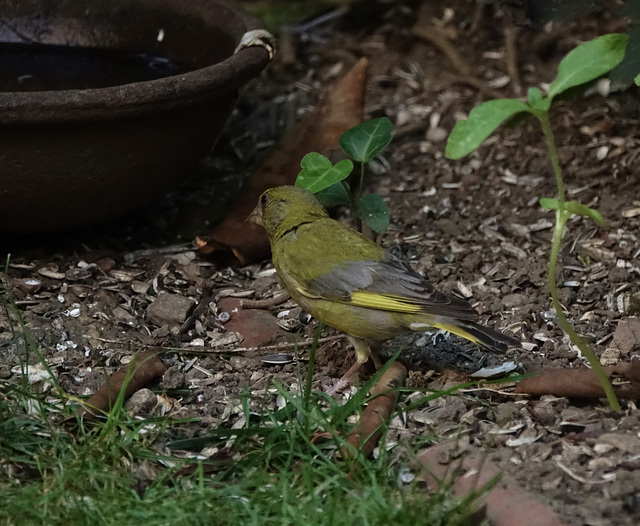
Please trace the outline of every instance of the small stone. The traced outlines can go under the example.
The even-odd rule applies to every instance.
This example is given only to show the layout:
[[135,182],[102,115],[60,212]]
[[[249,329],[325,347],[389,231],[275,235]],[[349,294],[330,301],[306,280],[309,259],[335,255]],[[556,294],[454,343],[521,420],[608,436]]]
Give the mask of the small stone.
[[454,238],[458,238],[462,236],[462,231],[456,222],[450,219],[444,218],[434,221],[434,226],[439,229],[444,233],[449,235]]
[[128,312],[122,307],[119,306],[112,310],[113,316],[121,322],[127,325],[134,327],[138,324],[136,317]]
[[111,258],[107,257],[103,257],[95,262],[98,267],[105,273],[107,273],[114,269],[116,265],[116,262]]
[[617,433],[606,433],[597,438],[597,444],[604,444],[612,446],[625,453],[629,453],[635,455],[640,454],[640,438],[632,435]]
[[615,348],[611,347],[605,350],[602,354],[600,358],[601,365],[605,367],[618,365],[620,363],[620,359],[621,351]]
[[184,323],[193,307],[195,303],[191,299],[175,294],[165,293],[161,293],[147,309],[147,318],[155,324],[161,326],[166,324],[177,325]]
[[0,379],[7,379],[11,377],[12,375],[11,367],[8,365],[0,365]]
[[500,404],[493,409],[494,418],[496,423],[500,426],[504,425],[507,422],[520,418],[522,414],[519,407],[513,402],[505,402],[507,403]]
[[526,295],[515,293],[511,293],[513,294],[506,294],[502,299],[503,306],[507,308],[519,307],[527,303],[528,300]]
[[133,394],[130,399],[126,403],[126,409],[131,415],[138,416],[150,416],[157,404],[156,396],[150,389],[143,388]]
[[628,353],[634,350],[640,343],[640,318],[632,317],[619,321],[613,337],[614,344],[622,353]]
[[38,292],[42,287],[42,283],[40,280],[33,278],[26,278],[24,279],[17,279],[13,280],[13,285],[20,289],[26,293],[30,294],[34,294]]
[[185,383],[185,374],[181,370],[181,366],[170,366],[164,374],[160,385],[164,389],[176,389],[182,387]]
[[133,280],[131,283],[131,287],[133,291],[139,294],[146,294],[149,289],[151,285],[149,283],[137,280]]
[[435,127],[428,130],[426,134],[426,139],[433,143],[439,143],[445,140],[449,136],[448,131],[443,128],[439,127]]

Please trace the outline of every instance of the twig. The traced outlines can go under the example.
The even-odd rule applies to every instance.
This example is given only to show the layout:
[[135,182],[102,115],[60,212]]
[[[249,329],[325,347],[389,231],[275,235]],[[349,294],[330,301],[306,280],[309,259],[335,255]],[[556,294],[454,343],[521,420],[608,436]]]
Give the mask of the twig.
[[559,468],[572,478],[577,481],[583,484],[601,484],[606,483],[611,481],[609,480],[591,481],[580,476],[575,473],[569,468],[556,459],[555,463]]
[[196,307],[193,310],[191,314],[185,321],[180,328],[177,335],[185,334],[191,327],[195,322],[198,317],[200,317],[203,312],[205,312],[213,298],[212,290],[213,286],[208,286],[203,292],[203,297]]
[[412,30],[413,35],[430,43],[439,49],[449,60],[452,65],[459,75],[454,77],[457,82],[463,82],[474,87],[490,98],[501,98],[501,94],[490,87],[480,79],[472,74],[470,65],[466,62],[449,41],[443,31],[437,26],[425,20],[425,14],[421,14]]
[[454,74],[450,76],[454,83],[464,84],[475,88],[489,98],[494,99],[503,97],[500,93],[495,90],[491,88],[483,81],[476,77],[471,75],[467,76],[460,74]]
[[[234,348],[228,347],[229,343],[216,347],[215,345],[211,347],[198,346],[186,347],[177,347],[163,346],[159,348],[165,351],[181,352],[185,354],[202,354],[223,353],[250,352],[272,350],[285,350],[303,347],[309,347],[312,343],[312,339],[303,341],[275,344],[256,347],[238,347]],[[120,340],[112,340],[98,337],[82,336],[106,343],[117,344],[123,346],[132,344],[131,342]],[[317,343],[324,343],[346,339],[345,335],[334,335],[325,337],[319,339]]]
[[503,30],[505,45],[505,53],[507,72],[511,80],[514,95],[518,97],[522,95],[522,89],[518,67],[518,55],[517,44],[518,28],[505,21],[506,24]]
[[286,301],[289,297],[289,295],[283,291],[282,291],[269,298],[265,298],[257,300],[247,299],[243,299],[239,302],[243,308],[252,309],[266,309],[280,304]]
[[[202,346],[184,347],[160,347],[166,351],[175,351],[184,352],[185,354],[194,353],[204,354],[213,353],[238,352],[249,352],[271,350],[285,350],[303,347],[307,347],[312,344],[312,340],[282,343],[255,347],[250,347],[224,348],[224,346],[207,348]],[[318,343],[324,343],[344,339],[344,335],[335,335],[318,339]]]

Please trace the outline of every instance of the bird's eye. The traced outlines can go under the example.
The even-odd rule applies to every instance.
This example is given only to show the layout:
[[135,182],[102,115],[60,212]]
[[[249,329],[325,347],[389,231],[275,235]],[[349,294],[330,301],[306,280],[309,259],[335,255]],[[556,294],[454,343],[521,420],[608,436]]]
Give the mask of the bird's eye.
[[260,201],[262,206],[266,205],[269,201],[270,199],[267,194],[262,194]]

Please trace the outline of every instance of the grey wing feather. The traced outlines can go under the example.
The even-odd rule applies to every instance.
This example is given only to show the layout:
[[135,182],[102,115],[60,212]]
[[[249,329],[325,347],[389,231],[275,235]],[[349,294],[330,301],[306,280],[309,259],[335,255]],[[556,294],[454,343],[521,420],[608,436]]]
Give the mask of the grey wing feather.
[[439,292],[407,263],[399,258],[387,254],[382,261],[363,260],[346,262],[335,266],[332,270],[310,282],[310,293],[336,301],[348,302],[353,292],[361,290],[397,297],[402,297],[405,302],[414,304],[426,312],[433,313],[462,320],[476,321],[478,315],[468,302]]

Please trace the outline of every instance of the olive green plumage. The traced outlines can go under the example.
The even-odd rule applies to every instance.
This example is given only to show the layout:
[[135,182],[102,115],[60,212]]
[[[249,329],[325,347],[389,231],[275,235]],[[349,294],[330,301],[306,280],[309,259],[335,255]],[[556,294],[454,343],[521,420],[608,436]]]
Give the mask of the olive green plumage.
[[437,291],[405,262],[395,257],[358,232],[331,218],[312,193],[298,187],[282,186],[264,191],[253,215],[263,224],[270,240],[274,265],[283,285],[302,309],[326,324],[346,333],[354,345],[359,363],[366,361],[370,352],[366,340],[384,340],[406,332],[444,329],[476,343],[490,350],[503,352],[510,345],[518,345],[516,339],[475,323],[478,314],[467,302]]

